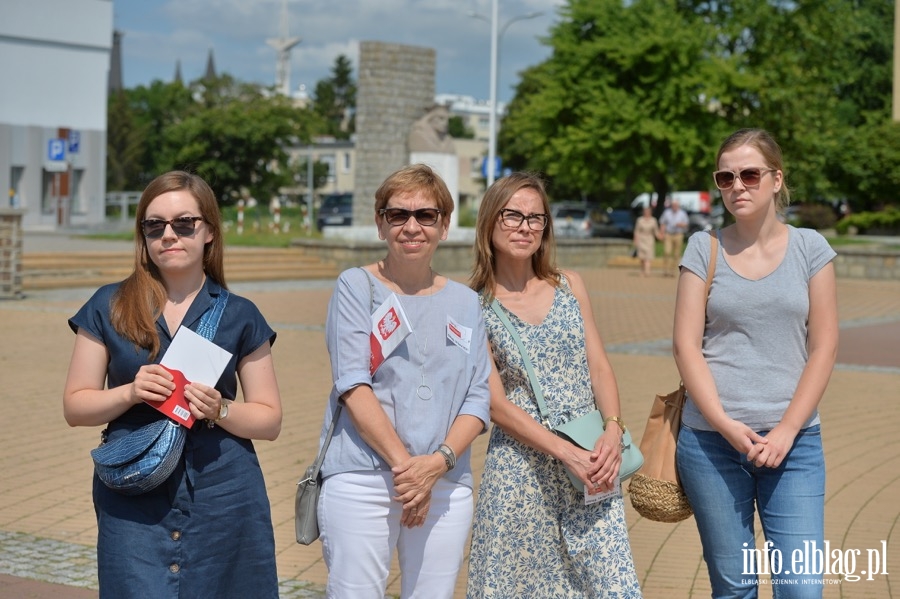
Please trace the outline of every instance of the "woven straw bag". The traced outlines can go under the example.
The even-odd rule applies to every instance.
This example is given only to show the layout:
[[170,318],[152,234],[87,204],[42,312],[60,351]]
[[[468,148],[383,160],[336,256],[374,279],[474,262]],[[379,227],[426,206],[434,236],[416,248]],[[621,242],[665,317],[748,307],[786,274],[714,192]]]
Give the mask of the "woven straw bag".
[[[692,515],[693,511],[680,483],[677,470],[675,457],[683,407],[686,400],[685,389],[682,381],[677,390],[665,395],[656,395],[640,444],[640,450],[644,457],[644,466],[632,477],[628,488],[631,504],[640,515],[650,520],[671,523],[682,521]],[[706,281],[706,296],[707,300],[715,271],[718,248],[718,240],[714,230],[710,235],[710,258]]]

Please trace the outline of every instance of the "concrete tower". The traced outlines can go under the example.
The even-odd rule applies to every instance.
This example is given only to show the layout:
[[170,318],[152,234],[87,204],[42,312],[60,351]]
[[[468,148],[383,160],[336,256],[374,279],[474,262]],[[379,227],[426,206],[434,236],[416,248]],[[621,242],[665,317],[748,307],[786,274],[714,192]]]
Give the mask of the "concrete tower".
[[277,91],[283,95],[290,96],[290,50],[301,42],[301,37],[290,37],[288,32],[289,24],[288,19],[287,0],[282,0],[282,8],[280,20],[281,37],[268,39],[266,43],[277,51],[276,74],[275,86]]

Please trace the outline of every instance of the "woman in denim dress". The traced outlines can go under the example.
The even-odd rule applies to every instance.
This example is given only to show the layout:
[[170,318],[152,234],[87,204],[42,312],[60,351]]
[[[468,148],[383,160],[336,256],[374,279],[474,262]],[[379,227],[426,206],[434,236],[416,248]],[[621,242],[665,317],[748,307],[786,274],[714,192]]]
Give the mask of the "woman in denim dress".
[[[270,349],[276,335],[252,302],[230,293],[212,342],[233,354],[215,387],[193,382],[183,392],[196,421],[187,433],[183,455],[173,474],[159,486],[143,494],[128,496],[108,488],[94,475],[93,496],[98,525],[97,559],[101,598],[146,597],[274,598],[278,596],[273,530],[264,480],[251,439],[274,440],[279,434],[283,412]],[[134,271],[124,282],[102,286],[68,323],[77,335],[64,392],[64,416],[71,426],[105,426],[109,443],[141,426],[167,416],[150,406],[167,398],[175,387],[172,375],[159,364],[180,326],[196,330],[204,314],[225,291],[221,220],[215,196],[207,184],[197,175],[175,171],[156,177],[143,192],[137,209]],[[239,378],[244,401],[234,403]]]

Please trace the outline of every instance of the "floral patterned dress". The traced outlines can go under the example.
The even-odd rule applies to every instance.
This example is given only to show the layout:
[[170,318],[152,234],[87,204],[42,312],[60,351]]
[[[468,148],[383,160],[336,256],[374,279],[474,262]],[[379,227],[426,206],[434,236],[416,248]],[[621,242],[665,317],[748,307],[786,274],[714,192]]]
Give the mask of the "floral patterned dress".
[[[633,598],[641,596],[630,547],[621,495],[585,506],[583,493],[573,487],[561,462],[519,442],[494,425],[491,435],[477,502],[469,561],[467,599],[488,597],[504,599],[537,598]],[[553,426],[589,412],[595,407],[585,349],[583,321],[578,303],[564,279],[556,290],[552,307],[541,325],[530,325],[506,311],[528,352],[544,394]],[[488,304],[484,308],[488,338],[509,400],[540,421],[539,410],[521,357],[513,339]]]

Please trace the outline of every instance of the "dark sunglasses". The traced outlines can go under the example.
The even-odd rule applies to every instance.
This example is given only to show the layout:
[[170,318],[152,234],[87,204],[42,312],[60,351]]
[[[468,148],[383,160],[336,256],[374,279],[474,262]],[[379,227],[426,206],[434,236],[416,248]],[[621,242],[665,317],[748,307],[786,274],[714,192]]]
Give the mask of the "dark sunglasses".
[[754,187],[760,184],[762,176],[766,173],[775,171],[778,169],[753,167],[744,169],[737,173],[733,171],[723,170],[714,172],[713,175],[716,186],[723,191],[732,188],[738,176],[745,187]]
[[399,226],[404,225],[412,216],[421,226],[431,226],[435,225],[443,211],[436,208],[423,208],[412,211],[400,208],[382,208],[378,212],[390,226]]
[[164,234],[166,227],[171,224],[173,232],[180,237],[193,235],[195,231],[197,222],[205,220],[199,216],[186,216],[169,220],[153,219],[146,219],[141,222],[143,233],[146,238],[151,239],[161,238]]

